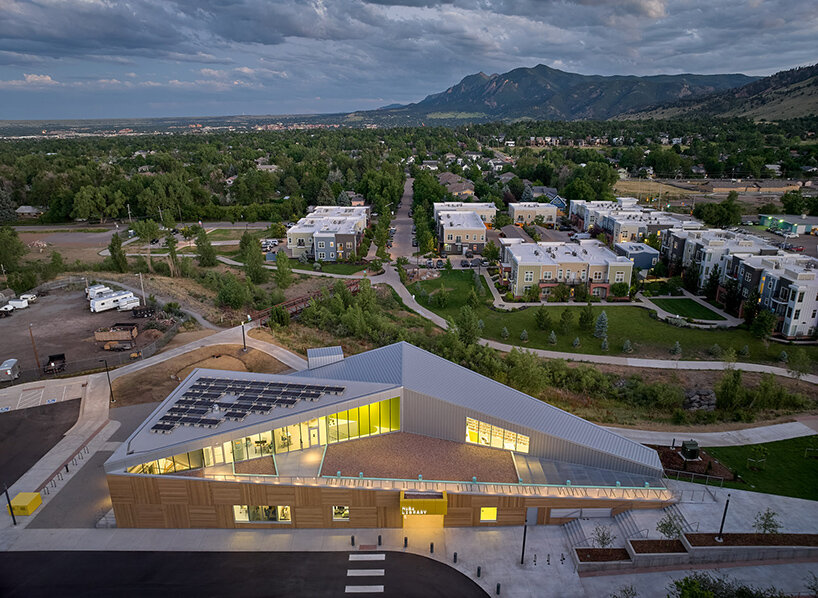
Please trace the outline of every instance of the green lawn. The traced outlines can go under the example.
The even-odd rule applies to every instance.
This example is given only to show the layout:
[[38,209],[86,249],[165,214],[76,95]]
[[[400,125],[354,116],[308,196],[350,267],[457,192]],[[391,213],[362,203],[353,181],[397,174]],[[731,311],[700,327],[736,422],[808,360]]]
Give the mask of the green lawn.
[[[219,228],[206,233],[210,241],[240,240],[242,236],[246,231],[242,228],[232,228],[228,229],[224,228]],[[266,231],[258,229],[247,229],[255,238],[261,238]]]
[[690,318],[702,320],[723,320],[727,319],[713,311],[693,300],[685,297],[686,298],[667,298],[655,299],[651,298],[650,301],[659,307],[673,314],[686,318]]
[[[716,343],[723,349],[732,348],[738,353],[746,344],[750,355],[738,357],[742,361],[763,362],[777,364],[781,350],[793,348],[770,342],[768,347],[743,328],[710,330],[677,327],[650,317],[649,310],[639,307],[597,303],[592,306],[594,316],[606,310],[609,323],[608,327],[609,355],[625,355],[621,349],[625,340],[630,340],[634,348],[631,357],[651,357],[671,359],[670,348],[678,339],[682,348],[681,359],[714,359],[707,351]],[[485,280],[480,278],[486,290],[485,305],[478,308],[478,317],[484,321],[483,337],[524,347],[590,354],[603,354],[600,341],[592,333],[578,330],[578,318],[582,306],[570,307],[546,306],[557,336],[557,345],[551,345],[548,341],[550,330],[540,331],[535,324],[535,308],[524,308],[510,312],[490,309],[491,299]],[[455,271],[442,273],[440,278],[416,283],[409,287],[420,303],[443,317],[450,318],[455,317],[466,301],[473,284],[472,271]],[[433,302],[425,303],[419,295],[420,286],[433,296],[443,282],[449,294],[447,307],[441,308]],[[574,315],[573,324],[568,333],[562,334],[559,329],[560,315],[566,308]],[[813,363],[818,363],[818,346],[803,346]],[[528,334],[528,342],[520,342],[520,333],[525,329]],[[505,326],[509,332],[509,338],[505,342],[500,333]],[[576,348],[571,344],[577,336],[580,340],[580,346]]]
[[805,449],[810,446],[818,446],[815,442],[816,437],[812,436],[762,444],[768,451],[765,467],[755,471],[748,467],[748,458],[755,458],[751,449],[755,445],[709,448],[706,451],[732,470],[737,472],[747,483],[725,482],[726,486],[760,492],[814,500],[818,500],[818,452],[811,452],[811,457],[805,458]]
[[[324,262],[322,266],[321,272],[336,274],[349,275],[366,269],[367,265],[363,264],[337,263]],[[307,267],[299,262],[295,261],[293,263],[293,270],[307,272],[316,272],[312,266]]]

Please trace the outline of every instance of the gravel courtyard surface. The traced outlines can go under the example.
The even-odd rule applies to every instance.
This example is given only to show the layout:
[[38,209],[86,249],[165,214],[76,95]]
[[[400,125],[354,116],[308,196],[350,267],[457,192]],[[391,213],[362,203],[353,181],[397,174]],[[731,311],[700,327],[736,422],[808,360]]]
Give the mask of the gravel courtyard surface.
[[517,481],[517,475],[511,455],[508,451],[444,440],[402,432],[397,432],[378,436],[329,445],[325,456],[321,475],[332,476],[340,470],[343,476],[358,476],[361,471],[365,477],[409,479],[417,479],[421,474],[424,480],[471,481],[474,475],[481,482],[513,483]]

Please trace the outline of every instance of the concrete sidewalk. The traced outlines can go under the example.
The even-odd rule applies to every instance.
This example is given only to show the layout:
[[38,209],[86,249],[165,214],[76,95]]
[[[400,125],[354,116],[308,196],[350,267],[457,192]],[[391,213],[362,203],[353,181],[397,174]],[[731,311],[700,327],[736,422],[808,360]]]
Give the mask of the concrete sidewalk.
[[684,440],[694,439],[703,447],[737,446],[742,445],[757,444],[815,435],[817,431],[801,422],[790,422],[786,423],[722,432],[663,432],[614,427],[606,427],[611,431],[642,444],[669,445],[674,441],[677,446]]

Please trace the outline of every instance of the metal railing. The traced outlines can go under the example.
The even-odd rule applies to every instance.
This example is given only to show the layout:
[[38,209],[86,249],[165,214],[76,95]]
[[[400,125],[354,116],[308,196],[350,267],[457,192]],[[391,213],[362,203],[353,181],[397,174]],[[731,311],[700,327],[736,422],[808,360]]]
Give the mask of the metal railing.
[[724,478],[720,476],[715,476],[707,474],[703,474],[689,471],[665,469],[665,477],[669,479],[671,478],[680,481],[685,481],[680,476],[690,477],[689,481],[692,482],[702,483],[702,478],[705,485],[710,485],[710,481],[712,480],[714,485],[718,485],[719,487],[723,487]]

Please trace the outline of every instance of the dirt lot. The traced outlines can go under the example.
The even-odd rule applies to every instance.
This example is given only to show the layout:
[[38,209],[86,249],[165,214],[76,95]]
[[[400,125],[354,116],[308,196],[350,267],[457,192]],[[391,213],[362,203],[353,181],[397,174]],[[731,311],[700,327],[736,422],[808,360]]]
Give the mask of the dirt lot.
[[[65,262],[73,262],[77,260],[85,262],[97,262],[103,259],[98,252],[107,247],[110,242],[114,229],[103,232],[94,233],[84,232],[72,232],[68,230],[64,232],[19,232],[20,240],[30,246],[30,251],[26,258],[33,259],[47,259],[51,251],[56,251],[61,254]],[[32,245],[38,241],[44,242],[48,245],[42,249]],[[45,230],[56,230],[53,228]]]
[[116,378],[113,382],[114,395],[118,407],[164,400],[193,369],[198,367],[248,372],[281,373],[288,369],[285,365],[262,351],[250,348],[243,354],[241,345],[214,345],[195,350],[148,368]]
[[[9,358],[18,358],[22,370],[37,369],[29,329],[30,325],[41,366],[50,354],[65,353],[68,364],[102,358],[112,354],[102,349],[102,344],[94,341],[94,330],[120,322],[136,323],[141,331],[147,322],[133,319],[130,313],[113,310],[97,313],[91,313],[82,290],[58,290],[38,298],[37,302],[22,310],[15,310],[11,317],[0,319],[0,336],[3,340],[0,351],[0,361]],[[159,331],[151,331],[145,334],[140,333],[136,340],[138,349],[156,339],[151,336]]]

